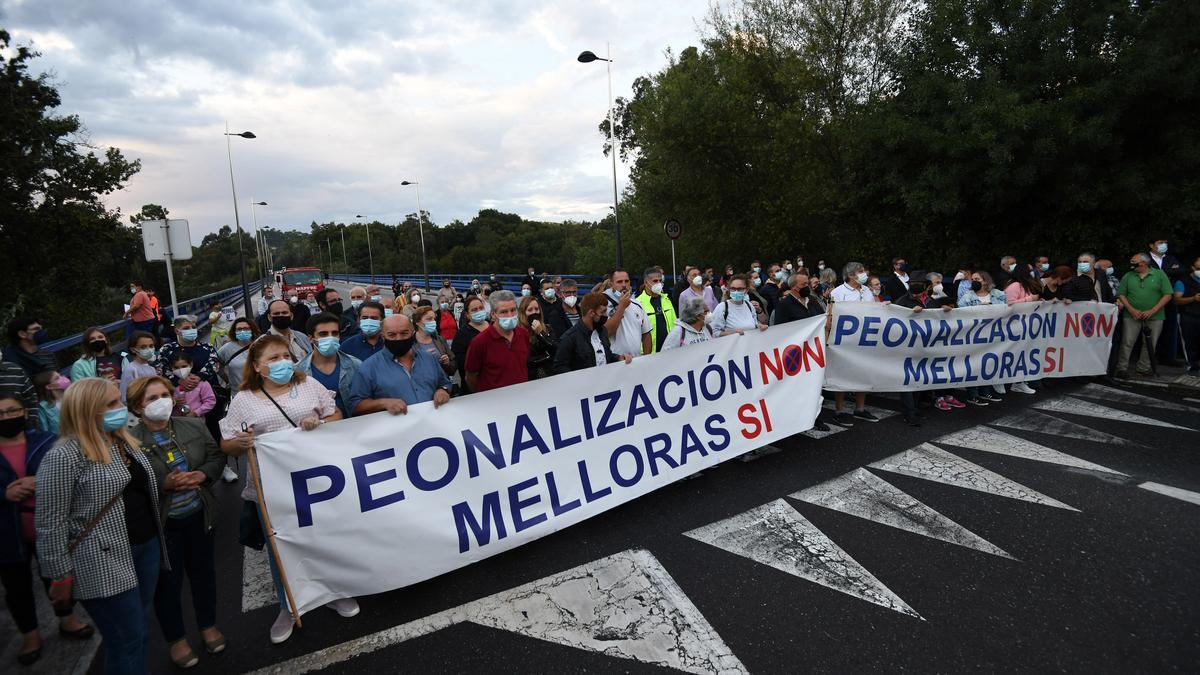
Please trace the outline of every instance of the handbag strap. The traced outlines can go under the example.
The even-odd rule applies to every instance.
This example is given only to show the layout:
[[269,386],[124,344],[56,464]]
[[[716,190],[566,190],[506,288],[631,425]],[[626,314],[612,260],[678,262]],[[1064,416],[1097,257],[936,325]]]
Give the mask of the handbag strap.
[[[94,529],[105,517],[123,495],[123,491],[118,491],[105,505],[99,513],[90,521],[86,525],[79,535],[69,542],[67,549],[68,554],[72,553],[77,547]],[[130,461],[134,461],[131,456]]]
[[270,400],[290,424],[294,427],[299,427],[284,410],[279,404],[269,393],[264,387],[261,392]]

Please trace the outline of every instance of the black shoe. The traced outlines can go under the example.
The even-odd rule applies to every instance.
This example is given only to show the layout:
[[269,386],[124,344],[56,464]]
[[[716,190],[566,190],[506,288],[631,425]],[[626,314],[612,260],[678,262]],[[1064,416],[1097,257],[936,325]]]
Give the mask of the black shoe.
[[854,422],[853,418],[850,414],[843,412],[837,412],[832,417],[831,421],[840,426],[847,427],[853,426]]
[[814,422],[812,429],[818,431],[822,432],[826,432],[830,431],[830,427],[819,419]]
[[984,393],[979,396],[986,401],[993,403],[998,403],[1003,401],[1004,399],[998,395],[994,393]]
[[988,402],[982,398],[978,397],[970,397],[965,402],[971,405],[983,407],[988,405]]
[[95,632],[93,627],[89,624],[87,624],[74,631],[68,631],[60,626],[59,631],[60,635],[68,639],[81,640],[87,640],[91,638]]
[[855,418],[867,421],[873,422],[877,422],[880,420],[868,411],[864,410],[857,410],[852,414]]
[[31,652],[18,654],[17,660],[20,665],[31,665],[40,659],[42,652],[42,648],[39,648]]
[[1200,367],[1193,367],[1188,369],[1187,374],[1194,376],[1200,375]]
[[917,418],[906,416],[902,418],[905,424],[911,427],[921,427],[921,422]]

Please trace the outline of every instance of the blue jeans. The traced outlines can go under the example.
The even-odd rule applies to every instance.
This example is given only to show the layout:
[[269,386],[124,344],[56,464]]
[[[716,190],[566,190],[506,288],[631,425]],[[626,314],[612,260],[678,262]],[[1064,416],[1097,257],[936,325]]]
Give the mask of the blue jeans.
[[129,675],[146,672],[147,619],[149,609],[152,603],[161,561],[159,542],[157,537],[143,544],[131,546],[138,583],[137,587],[110,597],[82,600],[84,606],[95,623],[103,639],[105,655],[103,672],[107,675]]
[[277,562],[274,555],[270,540],[270,535],[263,519],[261,506],[260,504],[257,511],[262,529],[267,542],[265,547],[272,579],[277,595],[278,602],[281,609],[289,608],[286,591],[282,581]]

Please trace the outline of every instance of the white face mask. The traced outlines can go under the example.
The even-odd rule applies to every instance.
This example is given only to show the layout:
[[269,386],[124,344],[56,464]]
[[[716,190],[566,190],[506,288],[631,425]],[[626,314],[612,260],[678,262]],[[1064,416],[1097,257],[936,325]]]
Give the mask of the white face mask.
[[564,296],[563,299],[564,304],[569,307],[574,307],[578,300],[577,296]]
[[939,283],[934,285],[932,290],[935,295],[941,295],[944,289],[943,284]]
[[663,285],[660,281],[660,283],[656,283],[651,285],[650,290],[655,294],[661,294],[663,289]]
[[190,366],[174,369],[173,368],[173,373],[178,379],[182,380],[187,378],[191,373],[192,368]]
[[703,285],[703,279],[701,275],[697,275],[692,279],[691,284],[698,287]]
[[146,405],[143,411],[143,417],[149,420],[157,422],[163,422],[170,418],[174,405],[171,398],[159,398]]

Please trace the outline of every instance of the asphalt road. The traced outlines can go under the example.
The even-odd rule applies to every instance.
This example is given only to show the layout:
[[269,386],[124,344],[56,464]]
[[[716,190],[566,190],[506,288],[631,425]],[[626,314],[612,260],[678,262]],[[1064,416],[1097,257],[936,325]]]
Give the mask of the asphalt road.
[[[242,611],[243,603],[267,596],[257,581],[243,588],[243,550],[236,542],[239,485],[221,485],[222,515],[218,538],[219,622],[231,642],[225,654],[202,658],[196,673],[228,673],[275,667],[280,672],[508,672],[645,671],[666,665],[685,669],[771,672],[964,671],[1154,672],[1193,669],[1200,660],[1200,504],[1139,487],[1150,481],[1200,494],[1200,404],[1160,395],[1174,410],[1148,400],[1129,403],[1125,391],[1058,380],[1035,396],[1010,395],[1005,403],[944,413],[934,410],[920,429],[906,427],[894,416],[826,436],[796,435],[748,461],[737,459],[507,553],[405,589],[360,599],[362,614],[346,620],[327,610],[314,610],[287,643],[272,647],[266,633],[278,610],[272,605]],[[173,670],[155,625],[151,639],[151,672]],[[870,405],[898,411],[896,400],[872,397]],[[1123,421],[1114,410],[1144,416]]]

